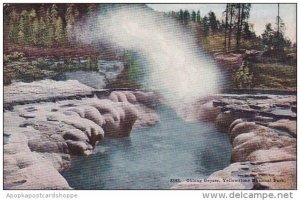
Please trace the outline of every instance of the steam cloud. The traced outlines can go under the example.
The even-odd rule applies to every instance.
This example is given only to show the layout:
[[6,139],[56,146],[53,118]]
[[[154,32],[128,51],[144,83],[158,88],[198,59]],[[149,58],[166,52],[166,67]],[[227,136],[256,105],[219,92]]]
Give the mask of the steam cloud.
[[147,73],[143,82],[146,89],[153,90],[160,92],[169,103],[173,106],[181,102],[191,101],[197,98],[206,96],[217,92],[220,87],[221,78],[217,67],[208,57],[204,55],[196,44],[195,39],[191,33],[187,31],[177,22],[173,19],[143,8],[128,7],[104,14],[99,14],[96,18],[90,19],[84,24],[80,24],[76,29],[76,35],[81,42],[89,44],[91,43],[104,42],[110,45],[114,48],[132,50],[139,53],[141,59],[145,61],[143,65],[143,70]]

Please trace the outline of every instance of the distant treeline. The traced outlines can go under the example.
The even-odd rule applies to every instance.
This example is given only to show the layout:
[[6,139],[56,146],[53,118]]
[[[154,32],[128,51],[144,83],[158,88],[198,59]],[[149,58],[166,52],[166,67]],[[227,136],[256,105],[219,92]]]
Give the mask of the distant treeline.
[[21,45],[38,46],[44,47],[63,46],[68,45],[74,38],[74,29],[75,23],[81,19],[82,17],[94,15],[97,8],[96,4],[79,4],[35,4],[25,5],[22,10],[22,5],[18,4],[16,5],[8,6],[7,8],[5,20],[7,39],[12,43]]
[[225,33],[224,37],[227,39],[226,46],[230,46],[233,33],[236,35],[236,42],[239,43],[241,38],[242,37],[246,39],[250,39],[256,37],[252,27],[248,22],[250,14],[251,4],[227,4],[226,10],[222,14],[222,21],[218,20],[215,13],[211,10],[207,15],[201,16],[200,10],[196,11],[189,12],[188,10],[182,10],[182,9],[178,12],[173,11],[169,12],[169,16],[173,17],[179,20],[182,24],[187,25],[191,22],[197,23],[201,26],[202,32],[204,37],[210,34],[220,33],[223,32]]
[[[201,14],[200,10],[196,11],[189,12],[188,10],[184,10],[180,9],[181,10],[177,12],[173,11],[169,12],[168,15],[177,19],[182,23],[187,25],[190,21],[197,23],[203,27],[203,33],[208,36],[209,32],[210,32],[214,33],[222,31],[226,28],[226,24],[224,20],[218,20],[214,12],[210,11],[207,15],[201,16]],[[247,21],[244,21],[242,24],[245,35],[249,36],[250,37],[253,33],[250,29],[249,25]],[[232,26],[234,26],[233,23]]]
[[[74,28],[77,22],[85,20],[90,17],[96,17],[98,12],[102,13],[115,8],[127,6],[139,6],[147,9],[151,9],[144,4],[4,4],[4,41],[22,46],[53,47],[72,46],[76,41],[76,36],[74,33]],[[239,50],[241,45],[241,40],[255,40],[269,50],[279,50],[291,46],[291,42],[284,37],[284,24],[279,15],[277,17],[277,22],[273,30],[271,23],[267,23],[265,32],[260,36],[256,36],[253,30],[253,25],[248,22],[250,16],[251,4],[231,3],[227,3],[225,9],[222,13],[221,19],[217,19],[216,14],[211,10],[207,15],[201,16],[201,10],[191,12],[187,10],[173,11],[166,14],[176,19],[181,23],[188,28],[196,25],[199,30],[197,34],[203,37],[218,35],[223,35],[222,45],[224,51]],[[235,43],[233,46],[233,40]]]
[[[201,10],[191,12],[187,10],[182,10],[181,8],[178,12],[172,11],[167,14],[167,15],[177,19],[179,21],[184,25],[189,26],[195,24],[200,26],[200,33],[202,37],[206,37],[209,35],[220,34],[224,34],[224,40],[223,44],[224,48],[224,51],[239,50],[241,46],[241,40],[255,40],[261,42],[261,46],[266,48],[269,50],[282,50],[291,46],[291,41],[284,36],[285,27],[284,23],[280,17],[279,12],[279,5],[278,8],[278,15],[276,18],[276,22],[274,30],[270,22],[266,24],[266,28],[264,32],[260,37],[256,35],[253,29],[253,24],[249,23],[249,20],[251,8],[251,4],[247,3],[228,3],[222,13],[221,21],[217,19],[216,14],[211,10],[207,15],[201,16]],[[232,49],[233,40],[235,40],[235,49]]]
[[[84,20],[90,17],[96,17],[98,12],[104,12],[123,6],[129,6],[125,4],[5,4],[4,9],[4,27],[5,39],[14,44],[33,46],[50,47],[69,46],[76,40],[74,32],[75,24],[79,21]],[[141,5],[137,4],[137,6],[145,6]]]

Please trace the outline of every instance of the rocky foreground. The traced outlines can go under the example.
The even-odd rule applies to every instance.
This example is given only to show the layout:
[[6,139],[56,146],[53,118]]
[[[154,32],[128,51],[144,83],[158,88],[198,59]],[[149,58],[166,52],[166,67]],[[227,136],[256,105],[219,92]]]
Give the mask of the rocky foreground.
[[70,164],[71,158],[78,155],[87,155],[91,154],[96,145],[105,137],[119,137],[128,136],[133,128],[152,125],[156,123],[158,119],[158,114],[153,110],[154,103],[158,101],[158,96],[153,93],[148,93],[140,91],[117,91],[95,90],[76,81],[58,81],[45,80],[37,82],[25,83],[19,82],[4,87],[4,139],[5,143],[4,148],[4,189],[71,189],[67,182],[59,172],[67,168]]
[[[58,81],[44,80],[38,82],[26,83],[18,82],[4,87],[4,189],[71,189],[67,182],[59,173],[70,165],[71,159],[79,155],[87,155],[91,154],[96,145],[105,137],[121,137],[128,136],[133,128],[154,125],[159,118],[154,108],[159,99],[157,95],[149,92],[122,90],[114,91],[93,89],[76,81]],[[224,169],[214,173],[201,182],[183,182],[173,186],[172,189],[296,189],[296,109],[296,95],[217,95],[192,103],[178,105],[177,113],[187,121],[205,120],[209,122],[213,121],[220,130],[227,133],[232,144],[231,165]]]
[[[179,111],[187,120],[203,120],[214,121],[217,127],[222,131],[227,133],[230,139],[232,146],[232,153],[231,158],[232,164],[225,168],[210,175],[207,179],[203,179],[192,182],[182,182],[173,186],[172,189],[296,189],[296,139],[297,135],[296,128],[296,96],[290,95],[220,95],[197,102],[193,105],[193,109],[187,109]],[[203,112],[207,113],[204,116]]]

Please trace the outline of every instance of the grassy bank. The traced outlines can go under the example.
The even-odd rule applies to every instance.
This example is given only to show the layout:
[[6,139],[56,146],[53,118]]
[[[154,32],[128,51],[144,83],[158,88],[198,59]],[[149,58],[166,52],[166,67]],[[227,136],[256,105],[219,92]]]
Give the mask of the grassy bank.
[[297,85],[297,68],[294,66],[278,63],[256,63],[252,65],[252,69],[251,69],[254,74],[254,81],[255,85],[254,86],[255,88],[270,89],[285,89],[287,90],[296,89]]
[[[254,50],[264,52],[263,55],[255,57],[255,59],[249,61],[249,76],[252,76],[250,81],[249,88],[262,89],[292,90],[296,90],[297,84],[297,62],[295,58],[290,58],[296,55],[296,49],[292,48],[283,50],[285,52],[271,52],[263,51],[263,48],[260,39],[247,40],[241,39],[241,51],[235,51],[236,47],[235,40],[232,40],[231,48],[229,52],[224,53],[224,46],[225,40],[223,34],[218,33],[216,34],[211,34],[206,37],[199,40],[200,45],[204,51],[213,56],[222,53],[226,59],[226,57],[230,58],[231,53],[242,56],[245,50]],[[241,60],[239,65],[233,62],[228,62],[224,60],[224,62],[218,62],[220,65],[220,70],[224,72],[223,74],[229,74],[228,81],[229,79],[228,89],[233,88],[238,88],[238,84],[234,81],[238,75],[237,73],[242,62]],[[249,77],[244,77],[242,78],[246,79]],[[245,57],[242,59],[245,60]]]

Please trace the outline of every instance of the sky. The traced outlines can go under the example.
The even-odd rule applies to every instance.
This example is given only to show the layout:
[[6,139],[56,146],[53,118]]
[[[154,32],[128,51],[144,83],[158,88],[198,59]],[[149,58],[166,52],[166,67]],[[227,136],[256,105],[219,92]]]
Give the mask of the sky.
[[[266,24],[270,22],[274,28],[275,26],[276,18],[277,14],[277,10],[278,4],[252,4],[252,9],[251,7],[249,22],[253,24],[253,28],[257,35],[259,35],[263,33]],[[190,11],[195,10],[195,11],[200,10],[201,15],[202,17],[210,11],[214,11],[218,19],[224,18],[222,15],[223,11],[225,10],[226,4],[148,4],[148,6],[158,11],[168,12],[169,11],[178,11],[181,9],[185,10],[186,9]],[[285,24],[286,29],[285,32],[286,37],[290,39],[292,42],[296,42],[296,4],[280,4],[280,16]]]

